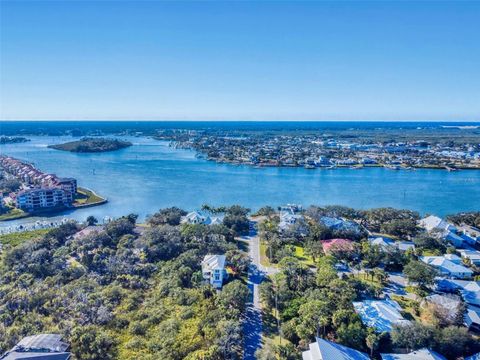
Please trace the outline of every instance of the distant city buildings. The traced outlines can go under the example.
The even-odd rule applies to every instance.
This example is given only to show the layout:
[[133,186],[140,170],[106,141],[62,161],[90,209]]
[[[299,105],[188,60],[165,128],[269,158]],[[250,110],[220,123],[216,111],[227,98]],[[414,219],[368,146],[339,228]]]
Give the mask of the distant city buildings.
[[159,132],[158,138],[172,141],[177,147],[194,149],[209,159],[221,162],[241,163],[260,166],[304,167],[308,169],[320,168],[351,167],[360,168],[366,166],[382,166],[393,170],[421,168],[426,167],[445,169],[453,172],[459,168],[480,168],[480,147],[476,144],[462,144],[433,141],[416,140],[402,142],[388,141],[372,138],[365,139],[360,133],[355,138],[350,140],[330,138],[323,134],[265,134],[259,135],[247,133],[235,136],[228,135],[221,131],[179,131]]

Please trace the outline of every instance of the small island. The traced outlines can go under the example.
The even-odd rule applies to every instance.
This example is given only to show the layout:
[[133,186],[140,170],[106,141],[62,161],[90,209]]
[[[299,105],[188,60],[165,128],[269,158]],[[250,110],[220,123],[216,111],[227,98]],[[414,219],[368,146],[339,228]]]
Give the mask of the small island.
[[105,138],[82,138],[82,139],[61,144],[50,145],[47,147],[59,150],[73,152],[83,153],[106,152],[113,151],[128,147],[132,145],[130,142],[117,139]]
[[0,139],[0,144],[7,144],[24,143],[30,141],[30,140],[24,137],[17,137],[5,136],[1,136]]

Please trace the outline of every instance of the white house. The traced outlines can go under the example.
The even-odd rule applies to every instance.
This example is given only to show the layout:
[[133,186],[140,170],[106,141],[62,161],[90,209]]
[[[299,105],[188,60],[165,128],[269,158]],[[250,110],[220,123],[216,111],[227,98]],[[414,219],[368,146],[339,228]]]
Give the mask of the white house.
[[375,245],[380,247],[384,249],[395,248],[396,248],[401,251],[404,252],[410,249],[415,249],[415,246],[413,242],[405,241],[395,241],[387,237],[382,236],[379,236],[375,237],[369,237],[368,240],[369,241],[371,245]]
[[206,217],[204,215],[197,211],[194,211],[189,213],[184,217],[183,218],[181,222],[183,223],[194,224],[202,224],[206,219]]
[[216,225],[221,225],[223,222],[223,216],[209,216],[197,211],[193,211],[184,216],[181,221],[182,223],[195,224]]
[[388,332],[392,330],[393,325],[399,324],[409,324],[408,320],[404,319],[400,312],[402,309],[397,302],[389,299],[384,300],[367,300],[360,302],[352,302],[355,310],[362,320],[364,324],[370,327],[374,327],[379,332]]
[[456,247],[464,247],[467,240],[463,237],[457,233],[457,228],[443,219],[433,215],[427,217],[420,220],[418,224],[428,232],[438,236],[451,243]]
[[228,275],[225,268],[225,263],[226,259],[225,255],[214,255],[210,254],[205,256],[202,262],[202,272],[203,278],[216,288],[221,288]]
[[342,345],[329,341],[317,337],[315,343],[309,344],[309,350],[302,353],[302,359],[305,360],[369,360],[368,355],[364,353]]
[[[454,278],[461,279],[467,279],[472,277],[473,271],[466,267],[460,264],[462,260],[456,256],[451,256],[447,259],[447,255],[445,256],[424,256],[420,258],[423,262],[436,268],[442,275]],[[459,262],[457,258],[461,260]]]
[[395,245],[395,241],[387,237],[381,236],[377,236],[375,237],[369,237],[368,240],[371,245],[378,246],[382,248],[387,248]]
[[284,212],[286,213],[281,213],[280,217],[280,221],[278,226],[280,230],[284,231],[289,229],[301,219],[303,218],[303,216],[298,214],[294,214],[288,213]]
[[451,231],[455,232],[456,228],[452,225],[445,221],[445,220],[433,215],[431,215],[425,218],[424,218],[419,221],[419,225],[429,232],[436,231],[444,232],[446,231],[450,232]]

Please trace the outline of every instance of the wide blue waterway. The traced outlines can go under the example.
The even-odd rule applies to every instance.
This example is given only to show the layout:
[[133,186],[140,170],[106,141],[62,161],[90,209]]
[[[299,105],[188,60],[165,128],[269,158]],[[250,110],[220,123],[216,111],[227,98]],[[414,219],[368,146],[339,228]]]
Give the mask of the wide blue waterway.
[[[354,170],[348,169],[326,170],[308,170],[301,168],[259,168],[216,163],[196,158],[193,151],[172,149],[167,143],[141,137],[125,138],[134,143],[132,147],[109,153],[79,154],[49,149],[48,144],[70,141],[72,137],[31,137],[32,142],[0,146],[0,153],[9,155],[32,162],[43,171],[77,178],[79,186],[87,187],[108,198],[109,202],[105,205],[64,213],[69,217],[82,220],[91,214],[100,218],[107,216],[116,217],[130,213],[137,213],[143,218],[161,208],[174,205],[189,210],[195,209],[206,203],[216,205],[240,204],[255,209],[265,205],[277,206],[285,203],[316,204],[320,205],[339,204],[357,208],[367,208],[387,206],[412,209],[425,213],[444,215],[461,211],[480,210],[480,171],[468,171],[450,172],[438,170],[396,171],[380,168]],[[3,223],[0,226],[32,221],[32,218],[20,221]]]

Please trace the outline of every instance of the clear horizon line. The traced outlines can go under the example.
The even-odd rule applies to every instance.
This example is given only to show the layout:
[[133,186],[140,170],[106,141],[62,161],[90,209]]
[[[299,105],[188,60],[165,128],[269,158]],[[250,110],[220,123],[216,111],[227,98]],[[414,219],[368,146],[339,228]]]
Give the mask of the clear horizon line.
[[480,123],[480,119],[427,119],[378,119],[330,119],[332,120],[324,119],[320,120],[312,119],[291,119],[293,120],[285,119],[198,119],[194,120],[184,119],[109,119],[74,119],[71,118],[67,119],[0,119],[3,122],[33,122],[37,121],[50,122],[406,122],[404,123],[413,122],[427,122],[464,123]]

